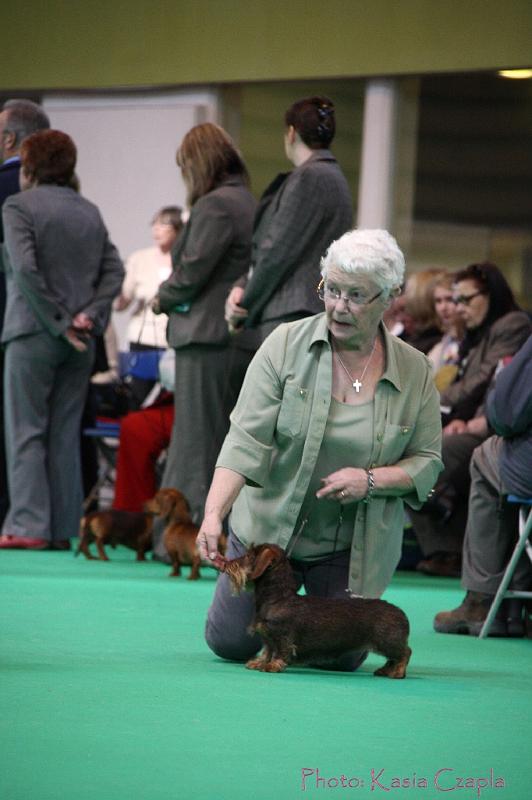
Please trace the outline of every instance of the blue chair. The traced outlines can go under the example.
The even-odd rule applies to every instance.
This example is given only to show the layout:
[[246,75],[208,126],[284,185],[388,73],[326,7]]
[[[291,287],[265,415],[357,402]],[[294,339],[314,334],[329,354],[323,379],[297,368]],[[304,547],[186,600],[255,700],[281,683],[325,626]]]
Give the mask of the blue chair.
[[479,638],[487,637],[491,624],[497,613],[504,598],[532,599],[532,591],[516,591],[507,589],[509,585],[518,562],[525,549],[532,563],[532,546],[529,541],[532,530],[532,498],[524,498],[513,495],[509,495],[506,500],[511,503],[519,504],[519,537],[497,592],[492,603],[487,617],[480,631]]
[[120,437],[120,421],[115,422],[100,420],[96,420],[95,426],[83,428],[83,435],[95,439],[97,444],[99,459],[98,477],[84,501],[83,506],[84,513],[90,508],[94,500],[98,499],[102,489],[106,484],[111,490],[114,485],[114,472],[116,460],[116,453]]

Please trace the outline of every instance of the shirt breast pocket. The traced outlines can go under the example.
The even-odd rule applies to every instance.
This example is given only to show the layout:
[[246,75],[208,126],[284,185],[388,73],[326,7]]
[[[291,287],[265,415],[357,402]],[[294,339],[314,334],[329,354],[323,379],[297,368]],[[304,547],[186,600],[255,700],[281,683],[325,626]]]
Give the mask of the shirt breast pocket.
[[404,425],[386,424],[381,438],[382,442],[381,459],[382,463],[388,465],[393,465],[403,457],[413,434],[414,428],[412,425]]
[[310,394],[307,389],[292,381],[286,380],[284,387],[282,399],[277,422],[277,430],[279,434],[292,438],[298,437],[302,435],[306,428],[305,424],[308,419],[310,404]]

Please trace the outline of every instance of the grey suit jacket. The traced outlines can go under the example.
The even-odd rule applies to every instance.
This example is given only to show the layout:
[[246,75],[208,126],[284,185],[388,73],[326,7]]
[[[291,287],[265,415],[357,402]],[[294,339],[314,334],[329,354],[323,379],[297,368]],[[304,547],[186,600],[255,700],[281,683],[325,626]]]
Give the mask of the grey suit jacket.
[[7,288],[7,304],[2,336],[3,342],[28,334],[44,331],[59,337],[70,325],[73,317],[80,312],[86,313],[94,322],[94,334],[102,333],[107,324],[113,298],[119,293],[124,275],[123,265],[116,249],[110,239],[97,207],[70,188],[53,185],[42,185],[9,197],[2,209],[4,227]]
[[159,288],[158,295],[161,310],[169,315],[167,338],[170,346],[177,348],[193,344],[227,344],[230,339],[224,317],[225,300],[234,282],[249,268],[253,220],[257,202],[240,178],[232,177],[199,199],[193,206],[189,220],[173,251],[173,274]]
[[281,183],[277,178],[263,196],[253,237],[252,273],[247,283],[241,305],[249,310],[247,325],[252,325],[260,321],[273,320],[296,314],[312,314],[322,310],[323,305],[315,293],[320,276],[320,260],[332,242],[352,227],[353,211],[349,186],[334,156],[327,150],[315,150],[309,159],[291,172]]

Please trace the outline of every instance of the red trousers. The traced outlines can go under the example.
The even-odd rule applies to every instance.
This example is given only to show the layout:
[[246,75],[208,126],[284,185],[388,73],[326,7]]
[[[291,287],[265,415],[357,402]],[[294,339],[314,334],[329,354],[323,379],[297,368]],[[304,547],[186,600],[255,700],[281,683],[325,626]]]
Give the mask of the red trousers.
[[135,512],[142,511],[144,502],[154,496],[157,490],[155,471],[155,466],[158,456],[168,445],[171,435],[175,407],[171,404],[157,406],[129,413],[121,420],[120,439],[117,460],[115,490],[113,509]]

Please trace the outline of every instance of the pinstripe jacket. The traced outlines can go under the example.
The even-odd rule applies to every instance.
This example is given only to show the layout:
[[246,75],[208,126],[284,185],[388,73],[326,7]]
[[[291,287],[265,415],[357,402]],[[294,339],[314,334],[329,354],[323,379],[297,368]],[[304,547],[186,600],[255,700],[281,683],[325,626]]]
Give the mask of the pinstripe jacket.
[[249,310],[247,325],[252,326],[261,321],[282,319],[295,314],[313,314],[323,309],[315,291],[319,278],[319,262],[331,242],[352,228],[353,211],[349,186],[334,156],[327,150],[316,150],[304,163],[286,175],[278,176],[263,194],[256,217],[252,246],[252,266],[241,305]]

